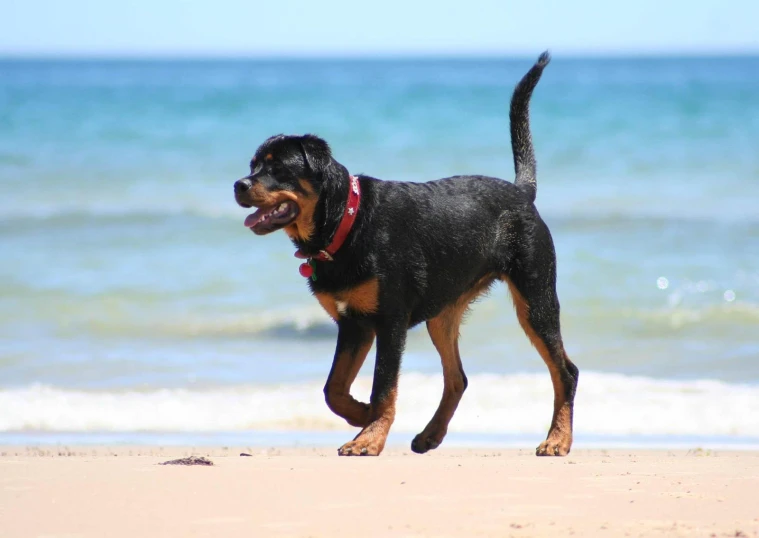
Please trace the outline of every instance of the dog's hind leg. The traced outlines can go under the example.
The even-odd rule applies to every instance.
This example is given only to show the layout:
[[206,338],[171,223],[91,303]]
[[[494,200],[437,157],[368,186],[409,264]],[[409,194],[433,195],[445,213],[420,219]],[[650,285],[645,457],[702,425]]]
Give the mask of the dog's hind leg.
[[563,456],[569,453],[573,438],[573,407],[579,372],[577,367],[570,361],[564,349],[560,328],[560,308],[555,289],[555,262],[543,264],[537,275],[530,278],[521,274],[518,281],[504,276],[504,281],[508,284],[520,323],[524,331],[547,365],[551,376],[554,390],[554,412],[547,439],[536,448],[536,456]]
[[347,318],[341,318],[339,322],[339,329],[336,350],[331,370],[324,388],[325,399],[328,406],[335,414],[345,419],[351,426],[364,427],[370,422],[370,406],[354,399],[350,394],[350,388],[362,366],[373,343],[375,335],[374,330],[364,322]]
[[459,336],[459,327],[468,302],[462,302],[449,307],[436,317],[427,322],[427,330],[441,358],[444,378],[444,391],[439,405],[433,417],[421,433],[414,438],[411,445],[412,451],[421,454],[438,447],[447,433],[448,425],[453,416],[467,386],[467,379],[463,369],[460,357],[458,344]]

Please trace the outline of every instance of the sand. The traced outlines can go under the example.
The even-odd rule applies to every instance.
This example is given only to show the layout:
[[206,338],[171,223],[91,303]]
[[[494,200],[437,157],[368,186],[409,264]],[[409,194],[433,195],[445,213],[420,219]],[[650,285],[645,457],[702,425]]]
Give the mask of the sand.
[[[333,537],[345,535],[366,537],[529,536],[759,536],[759,452],[611,450],[577,450],[565,458],[537,458],[528,450],[442,449],[420,457],[407,450],[389,449],[380,458],[338,458],[332,449],[173,448],[144,447],[8,447],[0,448],[0,537],[178,537],[201,536],[246,537]],[[195,455],[211,459],[213,466],[160,466],[159,462]]]

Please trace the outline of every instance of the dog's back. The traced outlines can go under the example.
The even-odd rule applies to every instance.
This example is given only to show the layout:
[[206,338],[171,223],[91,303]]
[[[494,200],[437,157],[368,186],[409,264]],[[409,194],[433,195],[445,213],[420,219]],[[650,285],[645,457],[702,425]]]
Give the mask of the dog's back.
[[[362,244],[369,246],[376,265],[374,271],[393,276],[395,289],[410,299],[412,325],[435,316],[448,304],[470,289],[475,283],[484,279],[491,282],[503,274],[510,274],[515,260],[530,251],[522,246],[525,231],[542,226],[542,222],[527,194],[511,182],[484,176],[457,176],[424,183],[387,182],[364,177],[367,205],[372,207],[371,217],[364,222],[360,235]],[[550,240],[550,235],[541,238]]]

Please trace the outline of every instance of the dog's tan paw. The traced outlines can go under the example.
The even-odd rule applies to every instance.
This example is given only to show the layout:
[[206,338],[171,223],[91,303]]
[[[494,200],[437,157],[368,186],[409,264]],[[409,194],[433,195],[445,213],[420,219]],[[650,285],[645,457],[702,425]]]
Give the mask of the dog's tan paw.
[[383,448],[379,443],[373,442],[364,442],[359,439],[348,442],[338,449],[338,455],[343,456],[378,456],[381,452]]
[[387,432],[388,428],[384,426],[381,421],[371,423],[352,441],[346,443],[338,449],[339,456],[378,456],[384,448],[387,437]]
[[543,442],[536,448],[536,456],[566,456],[570,451],[572,442],[571,438],[565,439],[554,438],[550,436],[547,440]]

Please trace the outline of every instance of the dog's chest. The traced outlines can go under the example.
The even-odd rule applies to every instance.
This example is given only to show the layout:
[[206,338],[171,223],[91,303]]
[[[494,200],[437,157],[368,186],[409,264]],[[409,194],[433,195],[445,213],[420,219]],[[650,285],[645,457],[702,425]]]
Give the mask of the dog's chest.
[[352,313],[361,314],[371,314],[377,312],[379,304],[379,284],[377,278],[373,278],[362,283],[352,287],[335,292],[315,292],[314,295],[325,310],[334,320],[348,316]]

